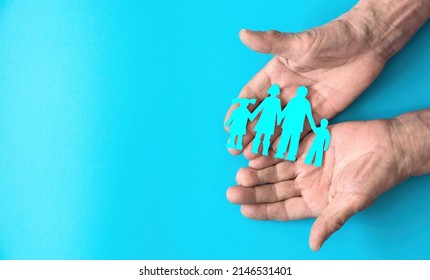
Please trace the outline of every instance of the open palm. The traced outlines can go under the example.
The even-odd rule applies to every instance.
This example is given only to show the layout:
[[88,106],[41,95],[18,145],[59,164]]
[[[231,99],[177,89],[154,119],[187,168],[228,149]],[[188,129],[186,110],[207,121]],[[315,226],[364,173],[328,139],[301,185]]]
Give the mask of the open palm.
[[240,169],[237,175],[237,182],[239,186],[230,187],[226,195],[232,203],[242,204],[241,212],[244,216],[255,219],[268,219],[285,221],[313,217],[317,217],[311,231],[310,240],[310,245],[313,250],[318,250],[329,236],[343,225],[347,219],[357,212],[367,207],[382,193],[401,181],[397,160],[393,150],[390,132],[390,125],[388,121],[373,121],[371,122],[350,122],[333,125],[329,127],[332,137],[331,146],[324,156],[324,165],[320,168],[309,165],[303,163],[314,137],[311,132],[301,141],[297,162],[282,161],[271,166],[260,169],[244,168]]
[[[384,66],[386,59],[375,51],[371,45],[372,39],[358,31],[364,28],[351,23],[347,14],[323,26],[300,33],[281,33],[276,31],[262,32],[256,32],[244,30],[240,31],[240,38],[247,46],[256,51],[266,53],[271,53],[275,55],[267,64],[241,91],[240,97],[256,98],[260,101],[267,96],[267,90],[271,84],[279,84],[281,91],[280,97],[284,106],[294,94],[297,87],[303,85],[309,88],[308,98],[312,104],[313,114],[317,124],[321,118],[331,118],[343,110],[359,96],[371,83],[378,75]],[[248,126],[248,131],[243,141],[244,155],[249,159],[253,159],[258,156],[251,153],[251,142],[255,134],[253,129],[258,120]],[[232,106],[225,117],[228,118],[236,106]],[[273,141],[280,135],[278,130],[271,140]],[[241,151],[229,150],[234,154],[239,154]]]

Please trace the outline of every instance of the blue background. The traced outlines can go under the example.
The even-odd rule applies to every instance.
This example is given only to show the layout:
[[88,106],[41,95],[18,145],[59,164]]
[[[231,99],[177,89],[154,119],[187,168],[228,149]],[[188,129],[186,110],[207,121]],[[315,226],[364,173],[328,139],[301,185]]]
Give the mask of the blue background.
[[[241,28],[299,31],[325,23],[350,9],[356,1],[164,1],[40,0],[0,1],[0,259],[348,259],[430,258],[430,252],[430,176],[414,177],[383,196],[369,209],[355,216],[317,254],[308,249],[308,235],[313,219],[285,223],[252,221],[241,216],[238,206],[229,204],[225,197],[226,188],[233,184],[236,170],[247,163],[244,158],[230,156],[225,148],[228,135],[222,130],[225,111],[244,84],[269,60],[271,56],[254,53],[241,44],[237,35]],[[351,106],[336,118],[334,122],[392,117],[407,111],[430,107],[429,89],[430,27],[427,23],[401,52],[392,59],[376,82]]]

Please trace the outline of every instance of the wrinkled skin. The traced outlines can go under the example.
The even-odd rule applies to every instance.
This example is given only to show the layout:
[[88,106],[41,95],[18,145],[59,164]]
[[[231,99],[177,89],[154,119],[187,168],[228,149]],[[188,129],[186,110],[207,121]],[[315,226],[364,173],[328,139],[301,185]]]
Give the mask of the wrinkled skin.
[[[344,16],[325,25],[302,33],[281,33],[276,31],[262,32],[255,32],[244,30],[240,31],[240,38],[247,46],[256,51],[276,54],[259,73],[244,87],[240,94],[241,97],[256,98],[261,101],[267,94],[267,90],[271,84],[278,83],[281,88],[281,98],[284,106],[294,94],[296,89],[299,85],[306,85],[309,89],[308,98],[312,104],[314,117],[317,123],[322,118],[331,118],[343,110],[350,104],[371,84],[381,71],[385,63],[385,58],[370,47],[373,38],[369,35],[365,36],[357,32],[359,28],[355,28]],[[258,121],[254,121],[248,128],[248,132],[243,141],[244,147],[244,155],[249,159],[253,159],[257,156],[252,154],[250,142],[255,135],[253,128]],[[232,106],[227,114],[227,118],[236,106]],[[235,150],[229,150],[234,154],[241,153]],[[279,136],[278,130],[273,139]]]
[[[403,143],[398,139],[393,139],[392,130],[394,121],[351,122],[329,126],[333,141],[324,156],[323,166],[319,168],[303,164],[304,159],[314,136],[309,133],[309,125],[305,124],[297,162],[282,161],[273,157],[279,138],[279,127],[272,137],[273,150],[267,158],[251,153],[251,142],[255,134],[253,129],[258,119],[248,126],[243,142],[243,155],[249,159],[249,168],[242,168],[237,175],[238,186],[231,187],[227,192],[228,199],[233,203],[242,204],[241,211],[244,216],[255,219],[287,220],[317,217],[312,229],[309,242],[312,250],[319,250],[326,239],[343,225],[347,219],[357,212],[366,208],[381,194],[407,177],[401,171],[404,164],[397,159],[407,156],[399,154],[400,149],[394,143]],[[253,50],[274,55],[264,68],[252,78],[240,93],[239,97],[256,98],[261,102],[267,95],[267,90],[271,84],[279,84],[281,91],[280,97],[284,107],[293,96],[298,86],[303,84],[309,88],[308,98],[312,105],[314,119],[317,125],[322,118],[330,119],[350,105],[376,78],[382,70],[387,60],[404,46],[430,15],[430,3],[408,0],[391,1],[385,0],[362,0],[346,14],[322,26],[300,33],[282,33],[277,31],[261,32],[241,30],[240,37],[243,43]],[[424,119],[419,113],[420,119],[430,120],[430,113],[426,111]],[[227,119],[236,106],[232,106],[226,115]],[[413,121],[405,131],[409,131],[417,122]],[[424,130],[420,127],[416,127],[417,135]],[[397,138],[408,138],[406,133]],[[241,151],[229,150],[234,155]],[[251,112],[258,104],[251,106]]]
[[[402,180],[397,163],[396,157],[400,156],[393,153],[389,121],[374,121],[370,122],[353,122],[338,124],[329,127],[332,137],[331,148],[324,154],[324,164],[322,168],[304,164],[304,160],[315,135],[309,133],[302,141],[296,162],[282,161],[261,169],[243,168],[238,171],[236,179],[239,186],[231,187],[226,194],[231,203],[242,204],[241,211],[244,216],[254,219],[267,219],[284,221],[314,217],[318,217],[311,230],[310,245],[313,250],[318,250],[329,236],[343,225],[349,217],[357,212],[366,208],[381,194]],[[255,165],[263,159],[257,159]]]

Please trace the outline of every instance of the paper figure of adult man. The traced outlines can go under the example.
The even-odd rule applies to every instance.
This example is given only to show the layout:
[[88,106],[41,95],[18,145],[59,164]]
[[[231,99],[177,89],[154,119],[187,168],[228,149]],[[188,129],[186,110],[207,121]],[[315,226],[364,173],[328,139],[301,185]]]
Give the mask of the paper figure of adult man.
[[305,119],[309,121],[311,127],[315,132],[315,123],[312,114],[311,104],[306,98],[308,90],[305,86],[299,86],[296,91],[296,95],[292,98],[279,115],[277,119],[277,125],[282,124],[282,131],[277,149],[276,158],[284,159],[284,155],[288,149],[287,160],[295,161],[299,146],[300,136],[303,130]]

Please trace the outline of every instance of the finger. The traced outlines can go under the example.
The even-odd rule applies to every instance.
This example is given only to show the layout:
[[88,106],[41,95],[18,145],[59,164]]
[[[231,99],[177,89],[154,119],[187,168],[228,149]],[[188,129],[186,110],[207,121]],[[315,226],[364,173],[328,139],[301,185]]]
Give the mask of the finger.
[[236,204],[247,204],[270,203],[282,201],[290,198],[300,196],[301,194],[299,189],[297,189],[293,180],[289,180],[272,184],[268,184],[254,187],[249,187],[237,186],[229,188],[227,192],[227,197],[230,202]]
[[252,50],[263,53],[268,53],[296,60],[304,56],[313,44],[314,40],[312,33],[308,32],[298,33],[286,33],[273,30],[265,32],[257,31],[253,31],[242,29],[239,35],[242,42]]
[[254,169],[261,169],[266,168],[270,166],[272,166],[282,161],[282,159],[275,158],[273,150],[270,150],[269,152],[269,156],[258,156],[254,158],[250,159],[249,163],[249,167],[253,168]]
[[310,246],[313,251],[318,251],[326,240],[335,232],[340,229],[349,218],[360,210],[360,204],[353,200],[349,199],[344,195],[334,197],[328,205],[317,218],[314,223],[311,229],[309,243]]
[[263,145],[260,145],[258,150],[258,154],[254,154],[252,151],[252,145],[253,139],[250,139],[249,144],[244,148],[243,153],[244,157],[249,160],[252,160],[261,156],[263,149]]
[[273,203],[251,204],[241,205],[241,212],[244,216],[252,219],[263,220],[275,220],[284,221],[302,219],[314,216],[308,207],[302,197],[295,197],[282,201]]
[[250,187],[263,184],[272,183],[276,183],[282,181],[291,180],[296,176],[296,172],[295,167],[293,162],[287,161],[282,161],[270,167],[259,169],[254,169],[245,167],[240,169],[239,170],[236,175],[236,180],[238,184],[246,187]]

